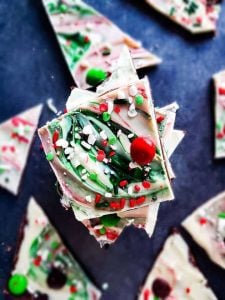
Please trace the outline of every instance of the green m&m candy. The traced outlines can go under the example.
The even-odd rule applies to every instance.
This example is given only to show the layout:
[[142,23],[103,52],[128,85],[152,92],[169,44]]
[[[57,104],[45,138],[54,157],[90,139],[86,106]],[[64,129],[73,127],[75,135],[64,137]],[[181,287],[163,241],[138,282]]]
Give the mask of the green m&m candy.
[[100,218],[102,224],[106,227],[111,227],[115,226],[119,223],[120,219],[116,214],[112,214],[110,215],[105,215],[101,217]]
[[28,281],[26,277],[24,275],[20,274],[15,274],[11,276],[8,283],[8,288],[11,294],[18,296],[19,296],[25,293],[27,289]]
[[103,81],[107,78],[107,74],[103,69],[97,68],[92,68],[90,69],[89,69],[86,75],[86,81],[89,85],[94,86],[98,85],[99,83]]

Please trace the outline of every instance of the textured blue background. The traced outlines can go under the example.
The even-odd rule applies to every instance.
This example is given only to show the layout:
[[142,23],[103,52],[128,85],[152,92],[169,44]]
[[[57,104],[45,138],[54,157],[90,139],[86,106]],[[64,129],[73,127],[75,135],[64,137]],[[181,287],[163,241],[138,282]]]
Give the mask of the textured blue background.
[[[144,232],[133,228],[126,229],[117,243],[108,249],[100,249],[98,245],[82,225],[75,221],[71,211],[66,211],[60,207],[59,198],[54,187],[55,177],[39,148],[39,141],[36,136],[22,183],[19,196],[15,197],[0,188],[0,284],[2,288],[10,271],[19,227],[30,195],[34,195],[37,200],[45,210],[63,237],[69,247],[89,274],[100,287],[103,282],[109,282],[109,288],[103,295],[103,300],[133,300],[158,254],[171,227],[176,226],[196,207],[225,188],[225,161],[213,161],[213,89],[211,78],[213,73],[225,68],[225,4],[219,22],[218,32],[215,36],[195,37],[156,13],[141,0],[88,0],[89,3],[109,17],[123,29],[142,42],[147,49],[152,50],[162,58],[164,62],[158,67],[141,73],[149,75],[156,105],[165,105],[177,99],[180,106],[176,127],[187,130],[187,136],[172,158],[172,161],[177,177],[173,184],[177,201],[161,204],[158,223],[153,238],[149,240]],[[58,108],[63,109],[73,83],[41,4],[41,0],[0,0],[0,122],[21,111],[52,97]],[[208,260],[204,252],[184,233],[202,270],[219,299],[225,299],[224,290],[225,272]],[[41,119],[41,125],[54,116],[45,105]],[[10,252],[8,246],[13,247]]]

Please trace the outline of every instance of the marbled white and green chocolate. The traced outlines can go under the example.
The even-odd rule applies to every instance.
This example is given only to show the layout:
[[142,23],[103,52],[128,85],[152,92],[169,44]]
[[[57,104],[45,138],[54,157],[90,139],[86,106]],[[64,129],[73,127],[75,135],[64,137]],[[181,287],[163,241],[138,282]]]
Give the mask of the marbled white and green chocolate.
[[148,4],[149,4],[155,9],[166,16],[186,29],[192,33],[197,34],[208,32],[216,30],[216,25],[220,10],[220,0],[210,1],[212,0],[146,0]]
[[31,299],[40,300],[95,300],[100,299],[101,293],[90,281],[84,272],[65,246],[55,229],[49,222],[47,217],[33,198],[29,203],[25,223],[22,229],[20,245],[16,255],[16,261],[11,276],[8,281],[6,299],[31,300]]
[[160,63],[160,59],[141,47],[139,43],[122,31],[108,19],[82,1],[74,0],[43,0],[44,5],[49,18],[58,40],[60,46],[72,75],[77,85],[82,88],[87,88],[91,86],[95,86],[107,78],[118,59],[122,48],[125,45],[129,47],[136,68],[142,68]]
[[[146,231],[146,232],[150,238],[153,234],[157,219],[159,206],[159,203],[153,203],[148,206],[138,208],[123,212],[113,215],[98,217],[99,218],[84,219],[82,222],[87,228],[92,236],[99,242],[101,246],[115,242],[122,232],[124,228],[128,226],[133,225]],[[159,130],[160,137],[164,146],[168,153],[168,159],[170,157],[178,145],[184,137],[184,133],[179,130],[174,130],[174,126],[176,114],[176,110],[178,109],[178,105],[176,103],[172,103],[172,104],[156,110],[156,115],[157,123]],[[108,217],[110,222],[111,219],[115,219],[114,223],[111,222],[106,223]],[[79,214],[74,207],[75,215]],[[174,175],[172,171],[172,175]]]
[[212,261],[217,264],[221,267],[225,269],[225,192],[223,192],[208,201],[204,204],[198,208],[189,216],[184,220],[182,224],[186,230],[190,233],[193,238],[206,252]]
[[153,104],[151,98],[148,80],[145,78],[123,87],[115,89],[101,96],[94,101],[82,105],[78,108],[54,120],[39,130],[39,134],[47,157],[56,175],[64,194],[76,203],[85,207],[91,207],[97,210],[104,211],[125,210],[145,205],[151,202],[158,202],[173,199],[173,195],[164,161],[163,153],[158,133]]
[[225,71],[222,71],[214,75],[215,95],[215,158],[224,158],[225,156]]
[[209,288],[207,280],[198,268],[188,246],[179,233],[175,233],[168,237],[161,252],[157,258],[148,276],[140,294],[137,300],[190,300],[188,299],[197,300],[201,299],[208,300],[216,300],[217,298],[211,289]]

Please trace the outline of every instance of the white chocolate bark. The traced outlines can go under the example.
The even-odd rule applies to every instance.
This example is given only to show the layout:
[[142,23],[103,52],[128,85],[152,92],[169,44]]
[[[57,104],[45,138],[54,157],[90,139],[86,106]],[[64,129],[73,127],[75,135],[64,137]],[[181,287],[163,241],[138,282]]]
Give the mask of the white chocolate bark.
[[[93,285],[79,265],[66,248],[58,234],[50,223],[47,217],[43,211],[32,197],[27,208],[26,222],[23,229],[23,233],[21,243],[16,256],[17,259],[12,274],[21,274],[27,277],[28,283],[27,290],[24,294],[24,299],[26,299],[26,294],[28,293],[32,294],[35,300],[35,295],[40,293],[49,297],[42,299],[55,300],[73,299],[90,300],[100,299],[101,294],[99,290]],[[61,288],[49,286],[49,278],[52,268],[59,268],[67,278],[66,282]],[[20,299],[20,297],[14,298],[12,294],[12,299]],[[72,291],[71,286],[74,290],[74,294]],[[56,276],[54,280],[58,280]]]
[[190,234],[193,238],[206,252],[212,261],[217,264],[221,267],[225,269],[225,192],[222,192],[198,208],[189,216],[183,221],[182,225]]
[[214,75],[213,80],[214,78],[215,92],[215,158],[224,158],[225,156],[225,71],[222,71]]
[[217,299],[212,290],[208,286],[207,280],[197,267],[192,264],[193,260],[190,256],[190,252],[188,246],[179,233],[174,233],[167,239],[161,252],[157,258],[150,273],[149,274],[142,290],[138,298],[140,300],[180,300],[180,299],[184,300],[188,299],[197,300],[201,299],[208,300],[213,300]]
[[121,50],[125,44],[130,50],[134,64],[137,69],[159,64],[162,61],[157,57],[141,47],[139,43],[122,31],[114,24],[104,16],[80,0],[66,0],[62,1],[56,0],[42,0],[50,21],[57,37],[60,46],[72,75],[78,87],[85,88],[91,87],[86,80],[87,71],[93,68],[100,68],[106,72],[111,73],[120,55]]
[[19,190],[19,186],[21,181],[24,170],[25,169],[33,137],[37,128],[38,123],[42,108],[42,105],[38,105],[21,113],[0,124],[0,186],[6,189],[12,193],[12,194],[17,195]]
[[184,28],[194,34],[199,34],[207,32],[216,31],[216,23],[219,16],[220,5],[216,3],[220,1],[195,0],[146,0],[149,5],[150,5],[159,12],[171,19],[173,21],[177,23]]

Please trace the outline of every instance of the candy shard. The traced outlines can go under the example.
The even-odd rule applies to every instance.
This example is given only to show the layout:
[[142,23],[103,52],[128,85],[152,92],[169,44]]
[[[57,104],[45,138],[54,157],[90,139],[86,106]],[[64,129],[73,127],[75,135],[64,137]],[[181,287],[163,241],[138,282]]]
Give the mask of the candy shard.
[[[113,66],[118,59],[123,46],[127,46],[131,52],[135,67],[138,69],[159,64],[162,60],[142,47],[142,46],[104,16],[82,1],[72,0],[63,4],[64,10],[58,0],[43,0],[43,3],[61,49],[70,71],[78,87],[85,88],[99,84],[107,76],[112,72]],[[102,71],[90,76],[89,71],[97,69]]]
[[67,248],[65,246],[55,229],[50,223],[47,216],[33,198],[31,198],[28,205],[26,217],[26,222],[21,229],[21,235],[19,238],[20,244],[16,256],[16,261],[10,278],[8,283],[7,292],[9,299],[18,299],[18,296],[27,297],[34,299],[52,299],[56,300],[69,299],[72,292],[77,293],[81,299],[86,299],[95,300],[100,299],[101,293],[91,282]]
[[17,195],[19,191],[19,187],[28,158],[34,135],[37,128],[38,123],[42,108],[42,105],[40,104],[23,112],[0,124],[0,130],[1,134],[0,143],[0,186],[6,189],[13,194]]
[[220,218],[224,215],[225,209],[225,192],[222,192],[205,203],[198,208],[193,212],[182,222],[182,226],[190,233],[193,238],[206,252],[212,261],[217,264],[221,267],[225,269],[225,262],[224,258],[225,244],[224,242],[225,238],[225,223],[223,218]]
[[156,10],[166,16],[170,19],[178,24],[190,32],[194,34],[198,34],[216,31],[216,24],[219,17],[220,8],[220,4],[216,1],[192,0],[193,1],[175,0],[146,0],[146,2]]
[[[207,280],[197,267],[191,263],[194,259],[190,253],[188,246],[179,233],[175,233],[168,237],[160,254],[156,259],[151,271],[147,277],[146,281],[138,298],[138,300],[145,300],[147,294],[149,300],[160,299],[190,299],[190,294],[193,299],[205,299],[216,300],[217,298],[213,292],[208,286]],[[188,290],[187,294],[187,287],[191,287]]]

